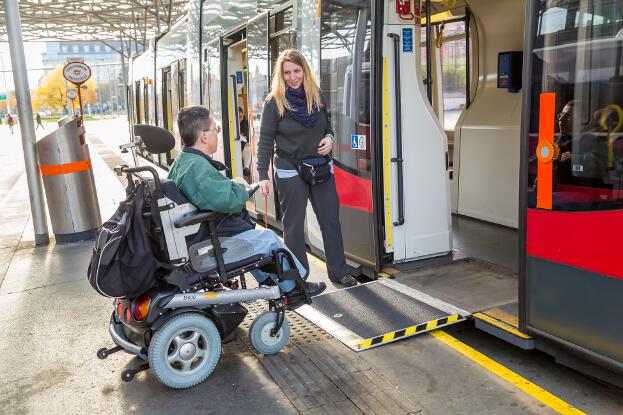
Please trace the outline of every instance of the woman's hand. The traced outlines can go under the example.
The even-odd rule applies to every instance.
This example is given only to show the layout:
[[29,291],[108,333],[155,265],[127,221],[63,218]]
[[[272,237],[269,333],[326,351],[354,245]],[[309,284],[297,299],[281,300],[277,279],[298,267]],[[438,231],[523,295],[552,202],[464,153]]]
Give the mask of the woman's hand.
[[270,180],[261,180],[258,184],[260,190],[264,196],[267,196],[269,194],[270,188]]
[[333,146],[333,141],[331,137],[329,136],[325,136],[320,142],[318,148],[318,154],[325,156],[331,153]]

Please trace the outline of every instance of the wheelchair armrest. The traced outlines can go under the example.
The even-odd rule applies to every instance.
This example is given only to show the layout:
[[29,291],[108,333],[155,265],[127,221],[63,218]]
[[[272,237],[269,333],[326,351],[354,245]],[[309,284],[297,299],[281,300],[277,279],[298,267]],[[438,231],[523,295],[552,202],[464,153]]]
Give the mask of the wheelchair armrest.
[[218,220],[222,218],[227,215],[222,213],[209,211],[196,211],[175,221],[174,224],[175,228],[180,228],[193,225],[204,222]]

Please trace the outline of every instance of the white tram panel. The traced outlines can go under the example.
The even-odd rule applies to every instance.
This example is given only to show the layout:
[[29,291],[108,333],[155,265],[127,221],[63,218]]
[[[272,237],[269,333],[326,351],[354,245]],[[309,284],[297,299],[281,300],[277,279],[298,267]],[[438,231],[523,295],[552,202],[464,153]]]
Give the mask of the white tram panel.
[[[395,123],[396,119],[394,75],[394,41],[387,34],[394,33],[400,36],[399,44],[401,89],[404,196],[404,225],[392,225],[398,218],[398,188],[396,163],[391,163],[391,190],[392,222],[384,225],[393,227],[393,249],[395,262],[402,262],[447,254],[452,250],[452,231],[450,207],[450,185],[446,162],[448,148],[446,135],[427,98],[420,72],[420,27],[412,24],[406,26],[396,13],[395,2],[390,1],[386,11],[386,23],[383,36],[383,55],[386,66],[386,72],[389,102],[383,102],[390,107],[390,154],[383,157],[395,157],[397,141]],[[403,28],[411,29],[413,34],[411,52],[405,52],[403,46]]]
[[497,88],[498,53],[512,51],[522,51],[525,16],[525,0],[471,0],[469,3],[475,22],[471,27],[472,44],[475,68],[472,73],[477,74],[478,80],[472,84],[473,97],[471,106],[464,111],[456,125],[454,151],[453,210],[459,214],[511,227],[518,227],[520,122],[521,118],[522,94]]

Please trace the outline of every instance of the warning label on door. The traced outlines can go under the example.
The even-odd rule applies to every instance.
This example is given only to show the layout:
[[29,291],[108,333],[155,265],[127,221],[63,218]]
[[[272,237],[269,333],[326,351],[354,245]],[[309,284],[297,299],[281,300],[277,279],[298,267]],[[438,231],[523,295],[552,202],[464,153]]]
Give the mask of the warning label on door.
[[352,149],[361,150],[366,150],[366,136],[364,135],[357,135],[353,134],[352,136],[351,134],[351,147]]

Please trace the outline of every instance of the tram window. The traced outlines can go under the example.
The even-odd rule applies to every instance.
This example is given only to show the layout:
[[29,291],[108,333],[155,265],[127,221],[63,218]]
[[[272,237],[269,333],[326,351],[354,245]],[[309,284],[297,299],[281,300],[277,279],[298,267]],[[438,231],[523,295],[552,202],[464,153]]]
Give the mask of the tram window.
[[[371,28],[369,2],[365,1],[351,1],[347,7],[337,0],[330,0],[322,2],[321,49],[321,61],[320,66],[321,88],[329,110],[335,135],[335,143],[333,153],[336,164],[347,172],[367,179],[371,178],[370,147],[372,140],[370,126],[369,101],[370,79],[370,46]],[[367,145],[365,150],[351,149],[351,134],[365,135]],[[358,3],[358,8],[351,3]],[[359,44],[356,39],[362,39]]]
[[440,53],[442,69],[442,82],[443,104],[445,130],[453,130],[466,102],[466,72],[467,68],[466,61],[466,51],[465,22],[446,23],[443,35],[444,39],[449,39],[443,42]]
[[276,33],[281,31],[285,29],[293,27],[293,7],[288,7],[288,8],[275,14],[270,16],[269,21],[269,29],[270,33]]
[[[553,209],[579,211],[623,209],[623,41],[617,39],[617,35],[623,28],[623,9],[619,0],[595,0],[591,2],[589,10],[579,10],[581,2],[570,0],[556,2],[556,8],[548,2],[542,2],[538,17],[539,21],[533,54],[532,79],[532,94],[530,102],[529,153],[528,179],[529,207],[536,206],[536,188],[538,184],[538,161],[536,154],[539,126],[539,97],[542,92],[556,93],[555,146],[553,165]],[[552,9],[560,16],[565,15],[565,25],[551,23]]]

